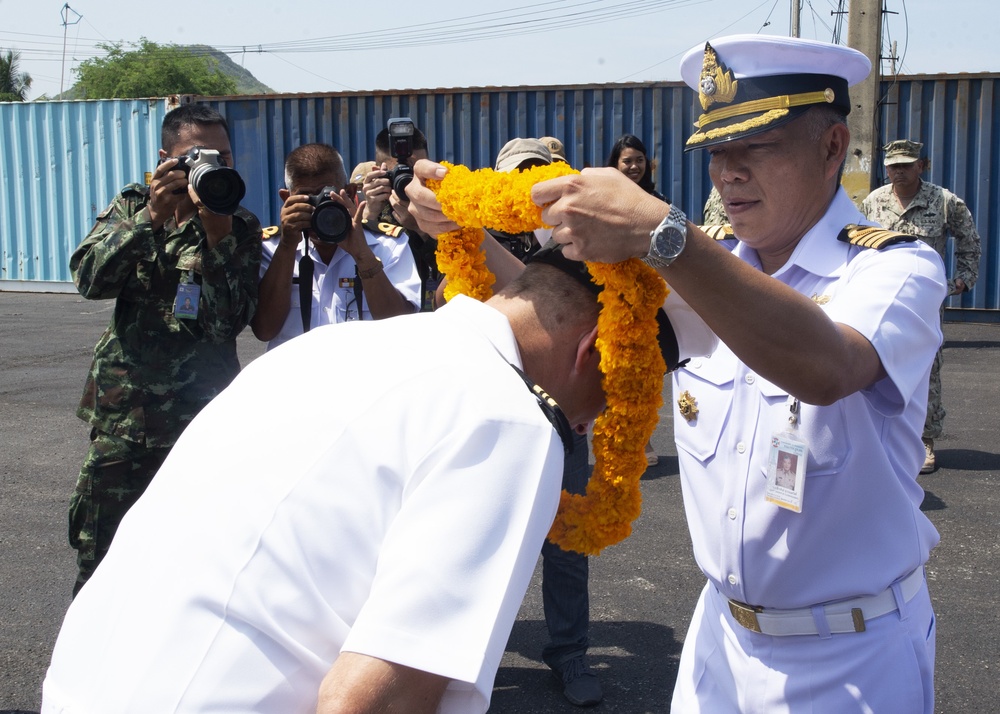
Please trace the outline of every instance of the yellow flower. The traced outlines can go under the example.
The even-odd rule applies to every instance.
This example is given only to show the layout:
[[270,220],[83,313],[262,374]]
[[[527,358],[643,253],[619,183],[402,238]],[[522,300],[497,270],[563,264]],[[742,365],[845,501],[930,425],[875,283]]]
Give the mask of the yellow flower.
[[[653,269],[635,258],[616,264],[586,263],[595,282],[603,286],[597,340],[607,408],[594,424],[593,446],[596,463],[584,496],[562,491],[558,513],[548,538],[565,549],[596,556],[603,548],[627,538],[641,509],[640,477],[646,468],[644,449],[658,422],[665,365],[659,348],[656,315],[667,295],[666,284]],[[484,300],[490,297],[495,278],[486,267],[481,247],[483,227],[510,233],[528,232],[542,226],[541,209],[531,201],[531,186],[540,181],[577,172],[564,163],[559,162],[518,172],[500,173],[487,168],[473,172],[463,166],[449,166],[448,174],[441,181],[429,181],[446,216],[463,228],[438,237],[438,267],[447,278],[446,299],[460,293]]]

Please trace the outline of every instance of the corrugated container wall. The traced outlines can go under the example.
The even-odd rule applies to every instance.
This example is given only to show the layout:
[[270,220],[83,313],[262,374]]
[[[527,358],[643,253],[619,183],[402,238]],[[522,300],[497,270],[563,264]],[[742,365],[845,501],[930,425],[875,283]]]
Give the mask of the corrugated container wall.
[[[710,189],[706,151],[682,152],[696,115],[694,95],[681,82],[548,87],[417,90],[393,92],[201,98],[224,114],[230,123],[237,166],[249,189],[244,204],[266,224],[278,222],[284,156],[299,144],[316,141],[334,144],[342,151],[347,169],[373,158],[375,136],[391,117],[409,116],[427,135],[431,157],[476,168],[491,166],[498,151],[510,137],[552,135],[563,140],[571,166],[603,166],[614,141],[626,131],[642,138],[655,162],[654,178],[658,189],[696,220]],[[0,191],[0,246],[4,252],[0,288],[12,289],[5,281],[68,280],[68,254],[123,183],[139,180],[154,164],[164,100],[13,105],[0,104],[4,135],[0,141],[0,162],[5,184]],[[1000,136],[992,128],[1000,113],[996,89],[1000,74],[913,77],[882,85],[886,99],[878,119],[880,141],[906,136],[923,139],[932,162],[927,179],[952,189],[970,205],[984,242],[980,280],[973,292],[949,299],[950,314],[998,319],[1000,313],[981,315],[978,310],[1000,311]],[[62,175],[59,191],[37,178],[41,175]],[[88,123],[86,129],[64,118],[74,105],[82,107],[76,121]],[[16,190],[25,177],[34,176],[31,195]]]
[[160,144],[159,129],[167,109],[166,99],[141,100],[65,101],[0,104],[0,283],[1,289],[58,290],[72,289],[68,257],[94,223],[96,217],[119,189],[129,182],[143,182],[145,172],[153,170]]

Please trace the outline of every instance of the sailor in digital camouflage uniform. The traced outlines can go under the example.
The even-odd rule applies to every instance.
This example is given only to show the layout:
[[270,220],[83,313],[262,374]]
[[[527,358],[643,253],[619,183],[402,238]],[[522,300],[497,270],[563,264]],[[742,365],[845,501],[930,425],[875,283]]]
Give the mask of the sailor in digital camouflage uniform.
[[[203,206],[174,159],[196,146],[218,151],[224,164],[233,164],[227,123],[215,110],[191,103],[169,112],[163,121],[161,159],[148,187],[134,183],[125,187],[98,217],[95,226],[71,257],[70,266],[78,291],[86,299],[116,299],[111,323],[98,342],[77,415],[92,425],[91,441],[69,509],[69,541],[78,552],[78,573],[74,596],[101,561],[124,514],[144,490],[183,429],[205,405],[228,385],[240,370],[235,340],[250,320],[256,307],[261,228],[253,214],[239,207],[233,215],[216,215]],[[183,309],[188,298],[195,309]]]
[[[719,336],[719,347],[673,372],[674,432],[683,498],[696,561],[707,579],[684,639],[671,708],[675,712],[925,712],[934,712],[935,619],[923,568],[939,536],[920,506],[924,494],[917,482],[929,370],[941,339],[938,310],[946,289],[941,256],[917,239],[875,227],[856,227],[867,221],[838,183],[851,140],[845,117],[852,107],[848,87],[866,78],[871,64],[860,52],[843,46],[784,37],[738,34],[691,49],[681,62],[681,76],[697,94],[701,112],[686,148],[709,151],[709,174],[720,192],[736,239],[713,240],[676,209],[640,192],[615,172],[592,171],[535,184],[533,198],[569,258],[607,262],[643,256]],[[795,490],[776,488],[773,478],[781,451],[798,456]]]
[[[981,252],[980,238],[970,211],[963,200],[943,187],[921,180],[920,176],[927,167],[926,159],[921,157],[922,143],[909,140],[896,140],[886,145],[884,162],[891,182],[875,190],[864,199],[862,209],[866,217],[886,228],[916,236],[931,246],[946,260],[948,235],[954,239],[954,264],[953,275],[948,284],[948,295],[955,295],[972,289],[977,279]],[[942,435],[945,411],[942,405],[940,372],[943,352],[939,349],[931,372],[927,415],[923,433],[925,460],[920,473],[930,473],[936,469],[934,439]]]

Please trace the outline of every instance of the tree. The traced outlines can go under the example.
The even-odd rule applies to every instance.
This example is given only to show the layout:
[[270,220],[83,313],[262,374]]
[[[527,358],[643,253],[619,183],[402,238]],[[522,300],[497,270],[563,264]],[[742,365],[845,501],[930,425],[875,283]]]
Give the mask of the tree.
[[210,56],[196,54],[172,44],[162,45],[141,38],[139,43],[128,43],[134,50],[124,50],[124,43],[102,43],[97,46],[108,52],[106,56],[85,60],[74,71],[78,78],[74,91],[75,97],[91,99],[160,97],[175,94],[229,95],[236,94],[236,81],[219,71],[218,61]]
[[27,95],[32,83],[32,79],[28,73],[19,71],[20,54],[13,50],[8,50],[5,55],[0,55],[0,101],[10,101],[23,102],[27,100]]

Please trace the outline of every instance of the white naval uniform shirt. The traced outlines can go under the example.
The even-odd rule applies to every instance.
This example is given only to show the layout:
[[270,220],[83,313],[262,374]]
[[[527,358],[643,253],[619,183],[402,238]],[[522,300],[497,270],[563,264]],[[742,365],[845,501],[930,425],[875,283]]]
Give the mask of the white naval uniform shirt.
[[[320,682],[341,651],[357,652],[452,678],[439,712],[485,712],[509,634],[558,504],[564,463],[561,440],[510,363],[522,366],[509,321],[493,308],[460,295],[436,312],[321,327],[255,360],[189,425],[143,496],[125,517],[105,560],[68,609],[43,687],[43,713],[221,712],[267,714],[314,711]],[[363,365],[337,378],[302,381],[301,365],[329,364],[331,355]],[[401,370],[400,348],[422,355]]]
[[[764,500],[771,435],[788,425],[788,393],[754,373],[722,343],[709,358],[697,359],[674,373],[674,423],[684,498],[696,559],[706,576],[726,597],[767,608],[798,608],[849,597],[875,594],[923,564],[940,537],[919,507],[924,493],[915,480],[924,456],[921,442],[930,367],[942,338],[937,310],[945,293],[943,266],[937,252],[920,242],[901,243],[880,251],[858,248],[837,240],[838,233],[848,223],[868,224],[841,189],[821,221],[803,238],[788,261],[773,277],[817,301],[833,321],[853,327],[873,344],[888,375],[873,386],[826,407],[801,404],[800,431],[809,444],[802,513],[794,513]],[[686,391],[697,401],[698,416],[689,422],[677,411],[676,398]],[[756,252],[739,242],[733,254],[760,268]]]
[[[372,320],[366,298],[362,290],[362,306],[357,306],[355,288],[356,262],[345,250],[337,249],[328,265],[323,262],[311,241],[308,249],[314,265],[310,328],[360,319]],[[405,233],[396,238],[365,230],[366,239],[373,252],[382,262],[386,276],[396,289],[418,310],[420,306],[420,278],[408,244],[408,238]],[[299,241],[296,251],[289,313],[278,335],[267,344],[269,350],[303,333],[300,308],[299,275],[299,261],[303,254],[303,247],[307,242]],[[263,241],[260,272],[262,279],[280,242],[280,235]]]

